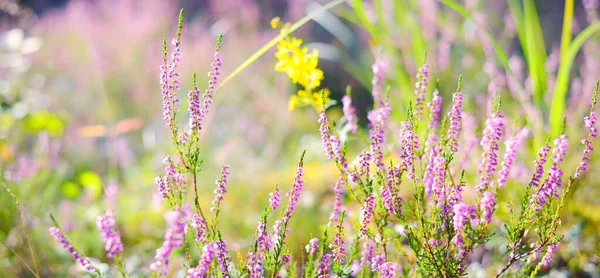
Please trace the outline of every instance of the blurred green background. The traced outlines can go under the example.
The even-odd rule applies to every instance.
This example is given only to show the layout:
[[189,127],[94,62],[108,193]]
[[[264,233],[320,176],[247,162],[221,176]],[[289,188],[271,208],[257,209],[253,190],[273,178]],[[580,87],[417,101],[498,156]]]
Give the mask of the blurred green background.
[[[224,32],[222,72],[225,76],[279,32],[269,27],[269,20],[278,15],[284,22],[294,22],[328,2],[324,1],[240,0],[176,1],[149,0],[95,1],[9,0],[0,4],[0,179],[17,196],[25,216],[24,229],[11,196],[2,188],[0,194],[0,272],[3,277],[31,277],[15,253],[29,261],[25,233],[31,238],[42,276],[81,276],[77,266],[48,236],[49,214],[53,213],[75,245],[88,256],[107,262],[94,218],[108,208],[114,210],[125,246],[125,262],[133,273],[144,273],[164,235],[163,207],[153,179],[162,172],[161,158],[172,152],[169,135],[162,122],[158,76],[163,39],[173,37],[179,8],[187,11],[182,40],[183,62],[180,68],[184,85],[180,97],[184,100],[193,72],[199,72],[199,83],[205,85],[217,33]],[[504,93],[506,114],[518,122],[506,125],[511,132],[516,125],[526,125],[533,131],[513,172],[513,182],[501,196],[505,201],[520,198],[536,152],[535,143],[545,139],[550,131],[549,113],[560,60],[560,48],[565,0],[533,1],[543,39],[536,37],[538,49],[545,52],[541,62],[545,87],[537,87],[531,61],[518,34],[519,25],[508,6],[512,2],[521,5],[521,1],[458,1],[470,19],[441,2],[433,0],[365,0],[362,13],[346,3],[323,13],[293,34],[320,52],[319,66],[325,73],[324,87],[329,88],[338,104],[348,84],[353,87],[353,98],[364,128],[372,102],[370,93],[371,65],[378,56],[390,62],[387,79],[396,120],[402,117],[413,92],[416,71],[425,58],[447,104],[459,74],[463,74],[467,110],[462,146],[476,146],[495,90]],[[202,203],[209,205],[221,165],[231,164],[229,191],[222,206],[222,231],[232,250],[245,254],[268,193],[277,185],[285,191],[291,186],[300,152],[306,148],[306,185],[297,214],[291,220],[290,246],[300,249],[311,237],[320,234],[332,207],[331,191],[338,170],[324,157],[318,132],[317,113],[309,107],[288,111],[288,98],[297,90],[283,74],[274,71],[273,49],[219,90],[202,139],[204,163],[200,177]],[[591,170],[584,180],[575,185],[564,213],[562,231],[566,237],[552,270],[597,278],[600,259],[600,195],[597,157],[593,157]],[[572,141],[566,169],[575,169],[579,159],[582,119],[591,98],[593,84],[600,75],[600,38],[596,35],[586,42],[572,64],[567,101],[567,131]],[[597,21],[599,13],[597,0],[574,1],[573,35]],[[501,240],[489,242],[471,268],[471,273],[486,273],[479,268],[491,265],[485,249],[503,249]],[[359,138],[352,138],[348,150],[352,157],[368,144]],[[504,68],[491,38],[495,38],[507,53]],[[478,149],[462,159],[469,168],[477,165]],[[328,112],[331,119],[340,119],[342,109],[336,105]],[[179,120],[186,124],[185,114]]]

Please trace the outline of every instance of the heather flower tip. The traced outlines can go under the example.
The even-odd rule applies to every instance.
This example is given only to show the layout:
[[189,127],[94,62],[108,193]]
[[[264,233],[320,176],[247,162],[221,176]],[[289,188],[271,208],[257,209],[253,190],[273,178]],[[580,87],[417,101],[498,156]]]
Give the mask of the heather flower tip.
[[184,9],[181,9],[179,14],[178,23],[177,32],[176,45],[178,45],[180,41],[180,39],[182,32],[184,16]]
[[460,75],[459,75],[457,87],[457,92],[460,92],[462,88],[463,78],[462,74]]
[[221,48],[222,40],[223,36],[223,32],[219,33],[218,38],[217,36],[216,46],[215,48],[216,52],[219,52]]
[[166,60],[168,55],[168,46],[167,39],[165,38],[163,38],[163,45],[162,49],[163,55],[163,60]]

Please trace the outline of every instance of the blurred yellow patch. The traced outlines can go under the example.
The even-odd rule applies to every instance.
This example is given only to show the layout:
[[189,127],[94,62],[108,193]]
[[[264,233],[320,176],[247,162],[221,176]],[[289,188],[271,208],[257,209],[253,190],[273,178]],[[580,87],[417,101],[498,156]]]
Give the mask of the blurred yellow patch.
[[[307,106],[312,105],[317,111],[321,110],[323,106],[323,101],[321,91],[317,92],[310,92],[303,90],[299,90],[296,95],[290,97],[289,101],[288,106],[290,110],[294,110],[295,108]],[[330,97],[329,97],[331,93],[329,89],[324,89],[323,92],[325,98],[324,102],[327,103],[331,101]]]
[[[303,41],[295,37],[288,36],[279,41],[275,55],[277,61],[275,65],[275,70],[279,72],[284,72],[294,84],[298,84],[302,87],[295,96],[290,97],[289,106],[290,110],[303,106],[312,105],[315,109],[320,110],[322,106],[322,102],[320,92],[315,92],[324,78],[324,72],[318,68],[319,56],[317,48],[309,52],[307,47],[303,46]],[[274,18],[271,22],[271,25],[274,29],[283,25],[278,18]],[[282,32],[286,30],[284,25]],[[327,89],[327,96],[330,94]],[[326,102],[330,101],[327,97]]]

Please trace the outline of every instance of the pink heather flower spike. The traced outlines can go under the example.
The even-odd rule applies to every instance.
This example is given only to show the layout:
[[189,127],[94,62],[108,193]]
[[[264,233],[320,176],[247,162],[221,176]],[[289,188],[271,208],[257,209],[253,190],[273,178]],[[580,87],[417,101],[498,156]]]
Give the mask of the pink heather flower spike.
[[334,198],[334,203],[332,212],[329,218],[328,227],[329,227],[334,223],[338,222],[339,221],[339,217],[343,204],[343,197],[345,185],[345,181],[343,177],[340,176],[335,184],[333,188]]
[[306,252],[307,252],[309,256],[315,256],[317,251],[319,247],[319,238],[314,238],[309,241],[309,242],[310,243],[305,246]]
[[371,220],[373,213],[374,208],[375,198],[373,193],[371,193],[365,198],[364,203],[362,210],[362,224],[360,234],[361,237],[366,235],[368,232],[368,225],[371,221]]
[[352,100],[350,96],[349,95],[345,95],[342,99],[344,117],[346,118],[348,127],[353,134],[356,134],[358,129],[358,124],[357,126],[358,119],[356,115],[356,110],[352,105]]
[[227,190],[226,186],[228,182],[228,178],[230,173],[229,169],[230,169],[229,165],[226,165],[222,167],[222,171],[220,179],[216,180],[217,187],[214,191],[215,196],[211,204],[212,205],[210,209],[213,212],[218,209],[221,201],[223,200],[224,196],[223,196],[227,191]]
[[442,107],[442,98],[439,94],[439,91],[436,89],[433,93],[432,100],[428,104],[429,109],[430,107],[429,123],[428,127],[429,129],[427,137],[425,144],[425,150],[426,152],[432,148],[437,142],[437,133],[434,131],[439,123],[440,114]]
[[425,99],[426,99],[428,82],[429,78],[429,67],[426,63],[418,70],[417,77],[417,82],[415,85],[415,93],[416,97],[415,108],[413,112],[413,116],[419,121],[421,120],[424,113]]
[[280,205],[281,201],[281,190],[277,188],[273,192],[269,193],[269,205],[272,210],[276,210]]
[[448,118],[450,119],[450,123],[447,134],[447,139],[450,146],[450,150],[454,153],[458,151],[458,140],[459,134],[461,130],[461,122],[463,102],[464,96],[461,91],[462,81],[462,76],[459,77],[459,82],[457,91],[453,94],[453,104],[448,114]]
[[196,229],[196,234],[195,239],[197,242],[206,243],[206,239],[208,230],[208,227],[206,221],[199,216],[198,214],[194,214],[192,217],[191,221],[191,226]]
[[402,128],[400,134],[400,146],[401,150],[400,157],[404,170],[408,172],[408,178],[414,181],[418,182],[418,179],[415,175],[415,168],[414,164],[418,157],[415,151],[419,151],[419,137],[415,134],[414,127],[412,121],[403,121],[401,124]]
[[160,270],[163,275],[167,273],[169,265],[169,258],[174,249],[183,247],[186,228],[187,218],[189,218],[189,212],[187,208],[183,208],[165,213],[165,218],[169,227],[165,235],[165,240],[160,248],[156,250],[155,261],[150,266],[150,270],[155,271]]
[[222,32],[217,39],[217,44],[213,62],[211,64],[211,69],[208,73],[209,80],[208,83],[208,87],[205,91],[203,95],[203,103],[199,114],[197,120],[196,118],[194,126],[197,127],[197,131],[200,132],[202,131],[202,121],[206,118],[213,103],[213,100],[219,80],[221,64],[221,55],[219,52],[222,39]]
[[483,197],[481,200],[481,205],[480,203],[481,210],[483,214],[483,217],[480,222],[486,223],[490,223],[491,221],[495,206],[496,203],[495,198],[495,194],[489,191],[487,191],[483,193]]
[[199,128],[201,117],[202,112],[202,108],[200,98],[201,93],[200,90],[196,84],[197,80],[197,76],[195,72],[193,75],[193,89],[188,92],[188,110],[190,115],[189,122],[189,128],[191,132],[199,132]]
[[332,249],[333,259],[334,262],[342,264],[345,262],[346,258],[346,251],[345,242],[343,238],[344,236],[344,232],[343,228],[342,223],[339,223],[336,228],[337,230],[336,235],[335,233],[333,242],[328,247]]
[[111,258],[114,257],[123,251],[124,248],[121,240],[119,232],[115,228],[115,219],[113,214],[109,211],[102,215],[97,217],[97,226],[101,233],[102,238],[105,244],[105,251],[107,252],[107,256]]
[[382,150],[385,142],[385,138],[386,122],[389,117],[391,109],[385,102],[384,105],[377,109],[373,110],[368,113],[368,118],[370,122],[371,128],[369,132],[370,142],[370,151],[372,162],[378,170],[382,169],[384,167],[383,158],[384,155]]
[[546,267],[551,263],[553,256],[553,254],[559,245],[559,242],[549,245],[546,254],[542,258],[540,262],[540,266],[542,267]]
[[291,193],[290,191],[287,210],[285,212],[283,217],[274,224],[273,229],[274,229],[273,242],[277,242],[284,239],[280,238],[283,232],[284,238],[287,234],[287,228],[284,232],[284,227],[286,227],[288,222],[293,214],[299,201],[300,195],[302,191],[304,184],[302,177],[304,172],[303,163],[304,156],[307,151],[303,151],[300,160],[297,170],[296,176],[293,183]]
[[329,273],[332,254],[324,254],[322,258],[319,261],[317,272],[319,278],[327,278],[331,277]]
[[373,75],[372,82],[372,94],[375,104],[381,106],[385,106],[384,85],[385,79],[384,74],[387,67],[387,60],[377,57],[375,62],[372,66]]
[[373,272],[380,272],[383,265],[386,262],[385,255],[384,253],[380,253],[378,254],[372,258],[371,263],[371,268]]
[[453,206],[453,221],[454,229],[458,232],[464,231],[465,227],[465,223],[469,220],[475,219],[477,217],[477,213],[475,207],[468,205],[464,203],[458,203]]
[[229,252],[225,241],[221,239],[215,243],[217,248],[217,252],[216,256],[219,267],[221,271],[222,277],[227,278],[231,277],[228,273],[228,266],[231,259],[229,255]]
[[595,126],[597,119],[597,115],[595,110],[596,106],[599,87],[600,80],[596,82],[593,94],[592,104],[590,106],[590,114],[584,117],[584,121],[585,127],[589,129],[588,137],[584,139],[581,142],[584,146],[583,156],[579,165],[574,175],[574,178],[580,178],[582,173],[586,172],[589,166],[590,154],[593,150],[592,144],[592,140],[598,137],[598,130]]
[[552,151],[553,155],[552,158],[553,162],[551,167],[548,171],[548,177],[544,181],[539,189],[535,193],[534,197],[538,206],[534,207],[538,210],[542,208],[542,205],[546,204],[548,199],[554,197],[559,197],[558,188],[562,186],[562,182],[561,180],[563,173],[559,166],[563,159],[566,154],[568,143],[567,136],[563,134],[558,138],[554,140],[555,147]]
[[77,250],[65,236],[59,228],[55,227],[51,227],[48,232],[61,244],[64,249],[68,251],[71,255],[82,267],[88,271],[93,272],[98,272],[98,270],[93,266],[88,258],[80,254]]
[[530,130],[524,128],[516,135],[506,140],[505,144],[506,148],[503,160],[497,181],[497,187],[501,188],[505,185],[508,180],[510,172],[516,158],[518,150],[521,144],[528,135]]
[[330,135],[330,140],[332,148],[336,163],[340,165],[342,173],[346,173],[348,168],[348,165],[345,157],[344,156],[342,148],[342,144],[340,140],[337,136],[333,135],[331,137]]
[[474,188],[479,192],[487,190],[490,186],[491,182],[491,178],[495,173],[497,168],[498,162],[499,141],[503,132],[503,121],[504,117],[499,113],[493,113],[491,117],[486,120],[486,126],[483,133],[483,137],[480,144],[483,148],[482,159],[479,165],[477,172],[479,176],[479,182]]
[[372,258],[374,257],[375,251],[375,244],[369,239],[367,239],[363,244],[363,246],[361,254],[360,264],[362,267],[369,266],[371,263]]
[[537,156],[538,154],[538,159],[534,161],[535,167],[535,172],[531,181],[532,186],[536,188],[540,185],[540,181],[544,173],[544,165],[546,164],[548,155],[551,150],[551,146],[547,145],[544,146],[538,151]]
[[328,124],[329,120],[325,112],[326,110],[324,106],[321,110],[320,115],[318,122],[320,123],[320,132],[322,140],[322,143],[325,150],[325,152],[328,158],[331,159],[334,157],[334,153],[331,140],[331,135],[329,134],[330,128]]
[[431,192],[435,194],[435,202],[439,205],[443,204],[447,194],[446,183],[445,185],[446,171],[446,158],[439,155],[442,149],[438,146],[435,146],[433,153],[439,154],[435,158],[433,162],[433,182],[431,186]]
[[207,277],[209,268],[217,253],[219,249],[218,243],[213,242],[204,246],[203,249],[202,254],[197,267],[189,269],[187,277],[190,278],[203,278]]

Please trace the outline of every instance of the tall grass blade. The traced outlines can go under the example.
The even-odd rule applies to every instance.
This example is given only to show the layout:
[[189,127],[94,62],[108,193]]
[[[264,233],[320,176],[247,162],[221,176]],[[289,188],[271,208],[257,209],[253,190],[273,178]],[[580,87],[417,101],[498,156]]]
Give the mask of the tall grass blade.
[[557,77],[556,86],[552,102],[551,104],[550,117],[551,132],[552,136],[557,136],[560,131],[566,105],[566,96],[568,89],[571,67],[574,60],[583,44],[593,35],[600,30],[600,22],[595,23],[590,25],[583,30],[572,42],[564,59],[561,60]]

